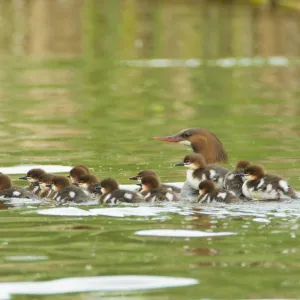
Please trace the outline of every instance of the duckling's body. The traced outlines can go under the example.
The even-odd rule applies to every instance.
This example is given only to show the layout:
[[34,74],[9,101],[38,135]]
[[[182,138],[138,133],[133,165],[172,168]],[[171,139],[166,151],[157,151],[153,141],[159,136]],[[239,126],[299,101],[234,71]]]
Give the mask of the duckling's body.
[[68,202],[83,203],[89,201],[90,199],[79,187],[72,185],[68,179],[69,178],[67,178],[63,176],[55,176],[52,180],[52,188],[56,193],[53,198],[55,201],[61,204],[68,203]]
[[40,194],[40,190],[41,191],[38,183],[40,176],[41,176],[47,173],[42,169],[38,168],[34,168],[34,169],[29,170],[26,175],[26,176],[21,177],[18,179],[26,180],[29,182],[29,186],[25,188],[27,189],[25,190],[31,191],[33,194],[38,195]]
[[223,186],[226,190],[234,192],[234,194],[238,197],[243,197],[242,188],[244,182],[244,178],[243,173],[246,167],[250,165],[250,162],[246,160],[241,160],[237,162],[237,163],[234,170],[229,172],[225,175]]
[[144,200],[140,194],[133,191],[126,190],[122,189],[119,189],[119,185],[118,184],[114,179],[108,178],[103,180],[100,183],[101,192],[102,194],[100,198],[100,203],[105,204],[117,204],[121,202],[131,203],[135,203],[144,202]]
[[24,188],[13,185],[12,184],[11,179],[6,175],[1,173],[0,176],[0,197],[9,198],[24,198],[35,199],[36,197],[32,192],[28,191],[25,189]]
[[168,189],[163,187],[160,183],[157,177],[153,176],[144,176],[141,181],[142,189],[141,193],[144,198],[147,202],[168,202],[177,201],[179,200],[176,194],[172,191]]
[[83,175],[90,174],[89,168],[84,165],[78,165],[76,166],[70,170],[68,177],[72,179],[71,180],[74,185],[78,185],[79,177]]
[[297,199],[296,193],[288,183],[287,181],[280,177],[276,175],[272,175],[266,174],[261,166],[257,165],[251,165],[244,169],[245,182],[242,187],[243,194],[249,199],[254,200],[279,200],[283,196],[287,196],[294,199]]
[[[142,171],[141,171],[135,176],[128,178],[131,180],[139,180],[137,181],[141,182],[142,178],[146,176],[154,176],[158,178],[159,178],[156,173],[151,170],[144,170]],[[179,194],[181,190],[181,189],[172,185],[168,184],[161,183],[161,187],[162,187],[169,190],[173,191],[175,193]],[[142,189],[143,188],[139,188],[138,191],[141,191]]]
[[100,185],[100,181],[96,176],[89,174],[83,174],[85,175],[80,175],[78,179],[78,186],[85,192],[89,195],[93,196],[98,195],[100,194],[98,189],[96,188]]
[[55,195],[55,194],[54,190],[50,187],[49,186],[52,182],[52,181],[55,176],[56,175],[50,174],[45,174],[41,176],[40,175],[39,181],[38,183],[40,188],[40,192],[39,196],[42,198],[47,198],[52,199]]
[[228,158],[223,146],[222,142],[216,137],[216,135],[203,128],[188,128],[190,129],[185,129],[176,134],[172,136],[158,137],[154,137],[154,139],[162,141],[172,142],[176,142],[188,146],[192,147],[195,153],[199,153],[202,154],[206,162],[212,164],[210,163],[223,162],[227,162]]
[[231,203],[235,202],[239,200],[233,192],[220,189],[217,189],[215,185],[212,181],[208,180],[203,180],[199,185],[199,195],[198,202],[201,203],[222,202],[227,203]]

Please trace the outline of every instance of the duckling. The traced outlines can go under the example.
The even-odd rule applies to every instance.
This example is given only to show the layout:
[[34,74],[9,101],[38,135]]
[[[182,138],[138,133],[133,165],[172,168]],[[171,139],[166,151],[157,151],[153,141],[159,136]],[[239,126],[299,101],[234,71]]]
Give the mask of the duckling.
[[55,176],[56,175],[50,174],[44,174],[40,176],[39,179],[38,183],[40,188],[40,195],[38,195],[42,198],[53,198],[55,194],[54,190],[48,185],[52,185],[52,181]]
[[228,161],[227,153],[224,149],[222,142],[218,139],[216,135],[209,131],[205,129],[201,128],[189,128],[183,130],[176,134],[172,136],[154,137],[154,139],[161,141],[172,142],[176,142],[188,146],[192,147],[194,152],[202,154],[204,158],[207,163],[214,163],[218,162],[222,163]]
[[89,201],[90,199],[79,187],[72,185],[67,177],[63,176],[55,176],[52,180],[52,184],[46,186],[51,187],[56,193],[53,198],[56,201],[61,204],[69,202],[72,202],[81,203]]
[[21,198],[36,199],[36,195],[35,195],[31,192],[21,187],[16,186],[12,185],[11,179],[6,175],[1,173],[0,176],[0,196],[6,198]]
[[276,175],[272,175],[266,174],[262,166],[256,165],[250,165],[244,169],[245,183],[244,181],[242,188],[243,194],[248,198],[252,200],[279,200],[284,195],[297,200],[296,194],[292,187],[288,185],[287,181]]
[[250,166],[250,162],[246,160],[241,160],[237,162],[237,163],[234,170],[227,173],[224,180],[223,186],[226,190],[234,192],[237,197],[243,197],[242,188],[244,182],[244,178],[243,173],[246,167]]
[[67,177],[71,178],[71,180],[74,185],[78,185],[79,176],[87,174],[90,174],[89,168],[83,165],[78,165],[71,169],[69,175]]
[[85,175],[80,175],[78,178],[78,186],[89,193],[90,194],[99,194],[99,190],[95,188],[100,185],[100,182],[96,176],[88,174],[83,174]]
[[[141,179],[146,176],[154,176],[158,178],[159,178],[156,173],[151,170],[144,170],[142,171],[141,171],[135,176],[128,178],[131,180],[139,180],[137,181],[141,182]],[[161,186],[174,192],[179,194],[181,190],[181,189],[172,185],[168,184],[163,184],[162,182]],[[137,190],[140,191],[141,191],[141,188]]]
[[230,203],[234,202],[239,201],[239,200],[232,191],[229,191],[217,189],[215,183],[210,180],[203,180],[199,185],[199,195],[198,202],[200,203],[221,202]]
[[144,202],[144,200],[141,195],[135,192],[127,190],[119,189],[119,185],[118,185],[117,181],[111,178],[108,178],[101,181],[99,186],[98,187],[98,191],[100,188],[102,194],[100,198],[100,203],[107,204],[117,204],[121,202],[134,203]]
[[25,176],[18,178],[22,180],[27,180],[30,184],[26,189],[33,192],[33,194],[34,194],[38,195],[40,192],[40,188],[38,184],[36,183],[39,181],[39,177],[47,173],[42,169],[38,168],[34,168],[34,169],[29,170]]
[[142,190],[141,193],[144,198],[147,202],[166,201],[170,202],[171,201],[177,201],[179,200],[176,194],[173,192],[161,186],[159,179],[155,176],[154,176],[149,175],[142,178],[141,181]]

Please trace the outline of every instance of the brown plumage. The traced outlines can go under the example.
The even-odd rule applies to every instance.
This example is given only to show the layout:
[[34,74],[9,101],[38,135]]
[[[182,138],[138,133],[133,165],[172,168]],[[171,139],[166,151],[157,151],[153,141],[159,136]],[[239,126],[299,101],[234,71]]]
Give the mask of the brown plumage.
[[100,202],[104,204],[117,204],[120,202],[134,203],[143,202],[143,199],[140,194],[137,193],[132,191],[120,189],[118,184],[117,181],[111,178],[103,179],[100,183],[101,192],[102,194],[100,198]]
[[235,195],[234,193],[229,191],[217,189],[213,181],[207,180],[203,180],[199,185],[199,195],[198,202],[201,203],[219,202],[230,203],[235,202],[239,200]]
[[191,146],[194,152],[202,154],[205,159],[207,163],[223,162],[227,162],[228,160],[227,154],[224,149],[222,142],[216,137],[216,135],[205,129],[201,128],[188,128],[190,129],[185,129],[176,134],[172,136],[158,137],[153,138],[157,140],[171,142],[175,142],[183,144],[189,146]]
[[86,166],[82,165],[78,165],[71,169],[69,174],[68,177],[71,178],[72,182],[74,183],[78,183],[79,178],[81,175],[90,174],[90,172],[88,168]]
[[79,176],[78,181],[78,183],[79,187],[83,189],[88,191],[90,193],[95,194],[99,194],[99,190],[96,189],[99,184],[100,184],[100,180],[95,176],[90,174],[86,174]]
[[52,174],[45,174],[39,177],[39,186],[41,191],[40,192],[39,196],[42,198],[51,198],[54,196],[54,192],[49,185],[52,184],[52,179],[56,176]]
[[144,198],[147,202],[166,201],[178,201],[176,194],[172,191],[166,188],[161,185],[159,179],[155,176],[148,175],[148,176],[143,177],[141,181],[142,189],[141,193]]
[[38,195],[40,192],[40,188],[38,184],[39,179],[39,177],[47,173],[42,169],[38,168],[34,168],[34,169],[29,170],[26,175],[26,176],[21,177],[18,179],[26,180],[30,183],[28,187],[26,188],[28,191],[32,191],[34,194]]

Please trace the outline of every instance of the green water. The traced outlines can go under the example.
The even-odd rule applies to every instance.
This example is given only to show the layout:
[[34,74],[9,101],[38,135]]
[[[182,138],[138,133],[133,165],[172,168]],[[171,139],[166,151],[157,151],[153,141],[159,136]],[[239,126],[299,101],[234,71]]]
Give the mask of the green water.
[[[41,1],[14,1],[22,7],[17,10],[8,2],[0,4],[1,21],[5,29],[0,34],[0,130],[1,144],[0,163],[2,167],[23,164],[52,164],[67,165],[86,164],[100,178],[113,177],[124,183],[131,183],[128,179],[140,170],[149,169],[156,171],[164,182],[185,181],[185,170],[172,167],[191,151],[182,146],[154,141],[151,137],[172,134],[189,127],[203,127],[213,132],[221,139],[229,156],[229,169],[240,159],[245,159],[265,165],[266,171],[284,176],[296,190],[300,189],[300,160],[299,156],[300,108],[299,66],[293,63],[285,67],[266,66],[221,68],[205,64],[197,68],[178,67],[166,68],[137,68],[124,66],[118,61],[129,59],[172,58],[185,59],[192,58],[211,59],[227,57],[265,57],[276,55],[299,57],[298,37],[299,15],[291,11],[270,11],[265,7],[237,4],[228,5],[211,1],[70,1],[68,9],[60,1],[52,0],[51,4]],[[297,218],[273,218],[270,224],[252,223],[252,217],[228,217],[214,222],[215,218],[195,213],[194,218],[170,214],[167,220],[155,220],[145,217],[114,218],[110,217],[54,217],[37,215],[33,206],[0,211],[0,281],[39,281],[66,277],[137,274],[188,277],[198,279],[200,283],[194,286],[127,293],[93,293],[45,296],[14,296],[14,299],[112,299],[289,298],[299,297],[299,250]],[[168,238],[140,237],[133,235],[136,230],[164,228],[233,231],[239,235],[219,238]],[[49,260],[32,262],[8,261],[7,256],[47,256]],[[13,178],[15,184],[23,184],[16,174]]]

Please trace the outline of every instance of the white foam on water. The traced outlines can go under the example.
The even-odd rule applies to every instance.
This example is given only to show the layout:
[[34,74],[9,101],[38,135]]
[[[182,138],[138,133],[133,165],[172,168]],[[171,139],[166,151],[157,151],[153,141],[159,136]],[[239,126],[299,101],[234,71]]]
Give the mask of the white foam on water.
[[149,236],[170,237],[209,237],[226,236],[235,235],[238,233],[230,232],[207,232],[195,230],[191,230],[171,229],[157,229],[155,230],[145,230],[137,231],[136,230],[135,235],[144,236]]
[[[138,189],[140,187],[135,184],[121,184],[120,187],[120,189],[130,190],[133,191]],[[175,187],[182,188],[182,187],[184,183],[182,182],[171,182],[166,184],[171,185]]]
[[37,213],[41,215],[63,216],[95,216],[96,214],[90,211],[88,211],[74,207],[62,207],[58,208],[53,208],[47,209],[37,210]]
[[0,172],[4,173],[5,174],[25,174],[31,169],[36,168],[40,168],[44,170],[48,173],[56,173],[69,172],[72,168],[71,166],[53,165],[19,165],[15,166],[9,167],[4,167],[0,168]]
[[50,259],[46,256],[9,256],[5,258],[8,261],[40,261],[46,260]]
[[191,278],[171,277],[161,276],[135,275],[122,275],[120,276],[110,276],[88,277],[66,278],[51,281],[31,282],[14,282],[0,283],[0,300],[8,300],[13,295],[21,294],[32,295],[44,295],[86,292],[96,292],[101,291],[105,292],[126,291],[131,291],[153,289],[186,286],[194,285],[199,283],[198,280]]
[[255,218],[251,220],[255,222],[266,223],[270,223],[271,221],[265,218]]

